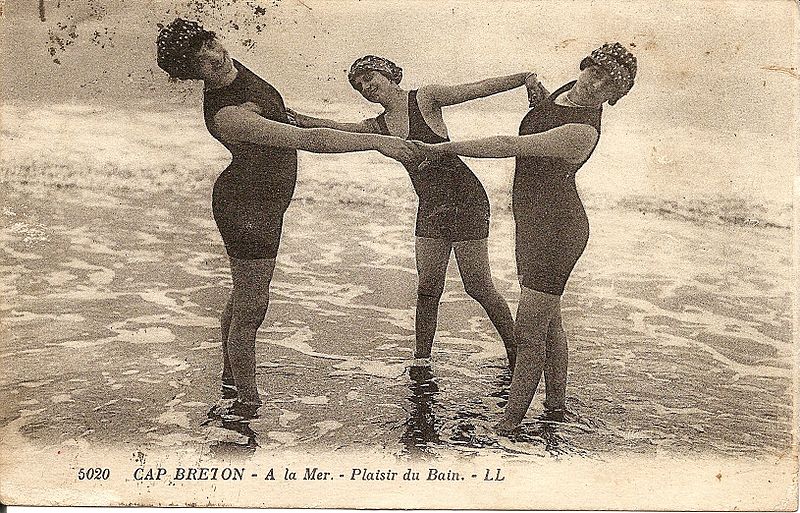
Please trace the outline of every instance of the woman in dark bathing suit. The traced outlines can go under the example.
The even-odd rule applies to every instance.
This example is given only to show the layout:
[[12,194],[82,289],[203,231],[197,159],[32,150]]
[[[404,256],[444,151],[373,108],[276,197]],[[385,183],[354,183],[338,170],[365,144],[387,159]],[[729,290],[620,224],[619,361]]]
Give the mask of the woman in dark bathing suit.
[[504,418],[497,426],[498,432],[507,433],[519,425],[527,412],[543,372],[546,384],[545,409],[555,418],[563,418],[567,369],[567,344],[562,324],[560,299],[569,275],[586,246],[589,234],[588,220],[575,186],[575,174],[589,158],[598,142],[603,103],[613,105],[632,88],[637,68],[635,57],[618,43],[602,45],[582,61],[578,79],[565,85],[534,106],[522,120],[518,136],[502,136],[432,145],[419,143],[420,147],[434,154],[450,154],[490,158],[517,157],[513,188],[513,210],[516,226],[516,258],[521,287],[521,294],[514,332],[517,346],[517,361]]
[[204,84],[204,116],[208,131],[232,153],[232,163],[218,176],[213,189],[213,214],[230,260],[233,288],[221,319],[223,355],[223,392],[232,393],[236,400],[227,413],[235,416],[252,417],[261,403],[255,377],[255,335],[266,315],[270,284],[275,266],[284,215],[293,195],[297,173],[297,150],[327,153],[374,150],[401,161],[412,161],[414,153],[408,143],[397,138],[370,134],[355,134],[327,129],[301,129],[289,124],[282,97],[271,85],[231,58],[212,32],[204,30],[198,23],[179,18],[160,30],[157,41],[157,64],[175,80],[202,80]]
[[[439,303],[444,287],[445,277],[451,251],[455,251],[456,259],[466,292],[484,308],[504,343],[510,367],[514,367],[513,319],[506,301],[495,288],[491,276],[487,245],[490,211],[488,198],[482,184],[462,160],[449,153],[420,170],[416,162],[405,165],[419,199],[419,205],[416,222],[416,260],[419,279],[415,326],[416,330],[415,366],[428,366],[436,327]],[[389,60],[374,56],[366,56],[354,62],[348,76],[351,85],[368,101],[382,105],[385,110],[379,116],[356,123],[341,123],[294,113],[298,124],[305,127],[324,127],[363,133],[377,133],[433,143],[448,141],[447,129],[442,116],[442,107],[456,104],[502,92],[524,85],[539,85],[533,73],[523,73],[455,86],[430,85],[409,91],[401,89],[402,69]]]

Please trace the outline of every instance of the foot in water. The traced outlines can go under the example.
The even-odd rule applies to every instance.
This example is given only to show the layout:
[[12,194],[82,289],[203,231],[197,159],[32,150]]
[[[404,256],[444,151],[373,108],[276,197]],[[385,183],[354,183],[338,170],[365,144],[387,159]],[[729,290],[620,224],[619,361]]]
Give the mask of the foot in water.
[[494,425],[494,429],[499,435],[504,436],[508,436],[510,435],[519,429],[520,425],[510,421],[504,420]]
[[436,383],[430,366],[412,366],[408,369],[411,380],[409,387],[411,394],[407,399],[411,404],[408,420],[405,422],[406,428],[400,439],[405,446],[409,454],[418,455],[429,453],[431,446],[440,444],[435,413],[435,398],[438,392],[438,387]]
[[237,400],[223,399],[211,408],[208,413],[209,419],[221,419],[225,421],[243,421],[258,418],[258,410],[263,403],[245,403]]
[[551,409],[546,409],[539,418],[540,421],[552,422],[561,423],[565,422],[567,411],[565,408],[553,408]]
[[424,388],[430,392],[435,392],[439,390],[436,384],[433,380],[434,375],[430,366],[415,366],[417,365],[409,367],[409,376],[415,384]]
[[[544,412],[536,419],[540,422],[547,423],[562,423],[567,422],[567,416],[569,412],[563,407],[558,408],[546,408]],[[493,427],[499,435],[507,436],[519,430],[523,426],[504,419]]]

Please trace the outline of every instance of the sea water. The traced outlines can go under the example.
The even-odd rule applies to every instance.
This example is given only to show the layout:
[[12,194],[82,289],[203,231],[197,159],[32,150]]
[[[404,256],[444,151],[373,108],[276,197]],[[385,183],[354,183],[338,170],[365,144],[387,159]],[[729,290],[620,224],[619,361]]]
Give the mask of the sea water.
[[[15,423],[22,435],[43,443],[71,445],[120,439],[162,447],[209,446],[217,455],[250,454],[263,449],[377,447],[390,453],[425,458],[447,453],[594,457],[610,452],[710,453],[730,456],[783,453],[791,444],[793,362],[790,203],[783,171],[758,155],[709,147],[697,150],[704,165],[685,163],[682,151],[647,153],[654,137],[684,137],[674,134],[632,136],[611,127],[577,181],[592,224],[592,237],[562,300],[570,347],[569,413],[563,424],[540,419],[542,397],[537,395],[522,431],[510,439],[495,436],[491,428],[505,405],[509,377],[500,340],[481,308],[463,290],[453,261],[443,295],[431,373],[410,375],[416,284],[413,243],[414,195],[403,167],[373,152],[354,155],[301,155],[298,189],[287,216],[267,319],[258,334],[258,382],[265,399],[261,417],[246,424],[207,421],[206,413],[219,396],[220,346],[217,319],[230,289],[229,266],[210,213],[210,186],[229,160],[225,150],[207,134],[196,109],[126,110],[79,105],[27,105],[4,105],[0,247],[2,251],[2,319],[10,334],[0,344],[0,359],[9,372],[0,379],[3,424]],[[508,207],[513,161],[469,161],[489,191],[493,212],[489,249],[495,283],[515,311],[518,290],[513,255],[513,221]],[[514,114],[461,110],[449,119],[453,139],[514,131]],[[350,115],[327,105],[315,114]],[[780,152],[762,140],[764,151]]]

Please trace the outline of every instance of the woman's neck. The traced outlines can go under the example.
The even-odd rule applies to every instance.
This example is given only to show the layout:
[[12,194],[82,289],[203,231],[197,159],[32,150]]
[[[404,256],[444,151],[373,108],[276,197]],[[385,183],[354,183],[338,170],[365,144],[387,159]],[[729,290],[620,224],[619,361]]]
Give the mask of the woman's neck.
[[574,87],[567,91],[559,98],[562,104],[568,106],[586,108],[598,108],[602,105],[602,101],[598,103],[596,99],[582,93]]

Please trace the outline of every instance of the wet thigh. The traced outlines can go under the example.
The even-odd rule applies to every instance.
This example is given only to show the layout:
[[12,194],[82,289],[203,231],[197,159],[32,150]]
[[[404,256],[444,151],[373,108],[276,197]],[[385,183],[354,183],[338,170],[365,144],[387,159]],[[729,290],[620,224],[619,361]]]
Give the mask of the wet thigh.
[[443,291],[445,278],[452,245],[449,240],[421,237],[417,237],[415,245],[416,257],[416,262],[419,280],[418,289],[419,293],[434,296],[440,295]]

